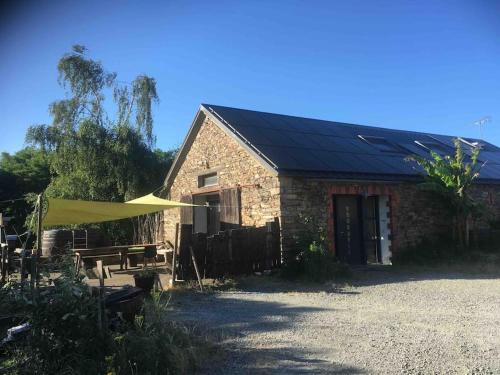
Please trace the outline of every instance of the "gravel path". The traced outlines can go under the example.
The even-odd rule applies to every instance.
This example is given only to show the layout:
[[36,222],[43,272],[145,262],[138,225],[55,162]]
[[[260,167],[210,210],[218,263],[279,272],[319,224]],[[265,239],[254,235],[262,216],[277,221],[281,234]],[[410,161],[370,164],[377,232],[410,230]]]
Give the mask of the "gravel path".
[[202,371],[208,374],[274,374],[329,373],[482,374],[500,374],[500,280],[498,276],[484,277],[450,273],[413,274],[382,271],[364,271],[351,286],[340,288],[325,286],[318,290],[265,277],[246,279],[240,290],[203,295],[192,293],[173,296],[173,305],[177,316],[219,333],[227,354],[221,359],[213,362]]

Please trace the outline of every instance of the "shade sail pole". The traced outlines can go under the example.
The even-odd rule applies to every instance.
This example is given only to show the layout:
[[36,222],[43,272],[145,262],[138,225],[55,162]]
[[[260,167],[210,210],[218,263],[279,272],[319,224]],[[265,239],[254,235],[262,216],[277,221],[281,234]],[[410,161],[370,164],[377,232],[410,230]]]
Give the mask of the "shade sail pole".
[[31,259],[31,273],[30,282],[32,287],[38,283],[38,259],[41,253],[42,241],[42,232],[43,210],[43,192],[38,195],[37,205],[38,209],[37,214],[37,245],[36,252],[32,252]]

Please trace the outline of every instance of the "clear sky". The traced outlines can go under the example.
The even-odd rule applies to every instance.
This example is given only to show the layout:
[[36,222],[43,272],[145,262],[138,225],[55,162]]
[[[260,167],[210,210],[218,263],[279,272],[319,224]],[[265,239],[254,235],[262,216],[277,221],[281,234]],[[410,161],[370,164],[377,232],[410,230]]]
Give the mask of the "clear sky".
[[23,147],[25,130],[31,123],[49,123],[48,105],[53,101],[64,97],[64,90],[57,85],[57,60],[76,43],[86,45],[92,57],[102,61],[109,70],[117,72],[119,80],[130,81],[139,73],[156,77],[161,103],[154,108],[157,146],[165,149],[180,145],[201,102],[361,124],[474,137],[480,137],[479,128],[472,123],[485,116],[491,116],[491,122],[484,127],[483,138],[500,146],[500,1],[473,0],[461,1],[352,1],[110,1],[62,1],[56,0],[12,1],[0,8],[0,151],[15,151]]

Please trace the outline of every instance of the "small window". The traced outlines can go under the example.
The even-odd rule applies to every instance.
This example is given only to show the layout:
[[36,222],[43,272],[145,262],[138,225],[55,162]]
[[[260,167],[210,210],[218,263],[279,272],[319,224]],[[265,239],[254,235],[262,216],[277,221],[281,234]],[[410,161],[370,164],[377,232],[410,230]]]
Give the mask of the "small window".
[[405,150],[397,145],[388,141],[388,140],[382,137],[370,136],[362,135],[358,135],[358,137],[367,143],[373,146],[379,150],[383,152],[398,153],[405,153]]
[[204,187],[213,186],[218,184],[218,177],[216,172],[204,175],[198,177],[198,187]]

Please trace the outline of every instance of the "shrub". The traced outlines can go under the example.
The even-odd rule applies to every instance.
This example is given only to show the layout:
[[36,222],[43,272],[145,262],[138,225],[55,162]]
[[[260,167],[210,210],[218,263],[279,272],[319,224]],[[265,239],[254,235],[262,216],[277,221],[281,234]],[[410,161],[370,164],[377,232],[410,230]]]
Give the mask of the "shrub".
[[289,279],[302,278],[315,282],[324,282],[324,281],[349,277],[350,273],[349,268],[344,264],[338,262],[333,254],[328,249],[328,243],[325,228],[319,225],[313,217],[300,217],[302,223],[303,229],[295,238],[295,243],[294,250],[290,253],[282,269],[282,276]]
[[210,348],[185,327],[171,321],[167,313],[167,302],[163,302],[160,294],[145,302],[142,315],[136,317],[135,323],[122,332],[115,335],[113,353],[108,359],[109,365],[109,373],[126,375],[139,374],[183,374],[193,371],[197,366],[205,350],[200,352],[201,347]]
[[159,296],[146,300],[141,313],[133,324],[122,322],[114,325],[113,330],[105,324],[100,324],[99,301],[82,281],[82,278],[74,274],[72,266],[64,268],[62,275],[54,281],[54,285],[41,287],[33,290],[14,282],[3,287],[0,293],[0,301],[3,312],[15,313],[23,316],[22,322],[28,322],[31,328],[26,336],[16,340],[15,346],[9,346],[0,362],[0,373],[4,373],[6,363],[9,367],[8,374],[113,374],[117,375],[146,374],[184,374],[193,370],[199,362],[200,353],[206,353],[207,343],[185,327],[170,320],[168,315],[166,302]]
[[425,239],[421,241],[413,247],[402,249],[394,254],[391,259],[392,263],[397,266],[416,265],[441,265],[463,263],[476,263],[483,260],[482,254],[488,252],[498,252],[498,247],[494,245],[493,249],[486,246],[482,246],[475,250],[467,249],[454,243],[451,239],[447,239],[445,235],[442,239],[433,241]]
[[42,287],[37,289],[21,288],[20,284],[12,283],[6,290],[9,301],[17,306],[17,312],[23,314],[30,327],[29,334],[8,352],[14,364],[15,373],[22,374],[55,374],[63,372],[68,372],[80,374],[96,374],[105,372],[105,364],[103,354],[106,349],[108,338],[106,332],[98,328],[98,300],[90,294],[88,287],[78,278],[69,277],[70,273],[65,273],[54,281],[54,286]]

